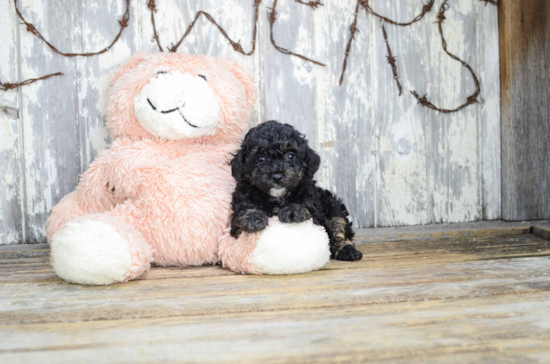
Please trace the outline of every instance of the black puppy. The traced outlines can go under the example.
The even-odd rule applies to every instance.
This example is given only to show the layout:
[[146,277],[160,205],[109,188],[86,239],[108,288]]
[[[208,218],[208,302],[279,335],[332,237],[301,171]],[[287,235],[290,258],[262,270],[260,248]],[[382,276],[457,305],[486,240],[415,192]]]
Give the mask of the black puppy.
[[329,236],[330,242],[331,257],[338,260],[353,261],[362,259],[362,253],[356,249],[352,241],[354,234],[345,205],[330,192],[316,186],[313,176],[319,167],[321,157],[309,147],[305,138],[290,125],[272,121],[268,121],[252,129],[247,133],[239,151],[231,162],[233,176],[238,183],[232,201],[231,235],[236,238],[242,231],[253,232],[264,230],[268,223],[268,217],[277,216],[282,223],[302,222],[312,218],[314,223],[324,227]]

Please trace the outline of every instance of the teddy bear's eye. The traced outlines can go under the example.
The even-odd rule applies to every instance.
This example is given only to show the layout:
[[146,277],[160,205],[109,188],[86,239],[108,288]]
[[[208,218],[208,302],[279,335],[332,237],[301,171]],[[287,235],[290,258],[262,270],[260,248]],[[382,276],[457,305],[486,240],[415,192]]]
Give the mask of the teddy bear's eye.
[[207,80],[206,76],[202,75],[197,75],[202,78],[206,81],[207,81]]
[[258,162],[263,162],[267,159],[263,156],[259,156],[256,158]]
[[166,74],[168,72],[162,71],[158,71],[157,74],[158,75],[162,74]]

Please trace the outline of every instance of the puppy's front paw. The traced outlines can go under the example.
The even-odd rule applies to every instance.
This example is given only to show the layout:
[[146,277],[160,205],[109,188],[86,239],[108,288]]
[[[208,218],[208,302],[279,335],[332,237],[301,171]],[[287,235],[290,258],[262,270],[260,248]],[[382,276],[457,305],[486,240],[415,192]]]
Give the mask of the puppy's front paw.
[[255,232],[264,230],[268,223],[268,218],[266,214],[260,211],[249,211],[242,217],[240,225],[243,231],[251,232]]
[[360,251],[355,248],[356,247],[351,244],[347,244],[339,251],[336,257],[337,260],[346,261],[357,261],[361,259],[362,259],[363,255]]
[[296,223],[305,221],[310,219],[311,215],[307,208],[299,204],[293,203],[284,207],[279,211],[278,216],[279,220],[284,223]]

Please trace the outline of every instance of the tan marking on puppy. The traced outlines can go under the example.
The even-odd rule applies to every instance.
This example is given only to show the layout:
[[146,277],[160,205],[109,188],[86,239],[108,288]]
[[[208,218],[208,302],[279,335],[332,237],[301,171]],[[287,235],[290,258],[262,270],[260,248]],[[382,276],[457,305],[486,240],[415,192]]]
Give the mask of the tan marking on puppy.
[[345,228],[347,224],[346,219],[339,217],[334,217],[329,221],[328,227],[336,242],[331,248],[330,246],[332,258],[335,258],[338,254],[343,248],[345,246],[350,244],[354,245],[352,241],[346,240],[345,235]]
[[282,145],[281,143],[280,149],[283,151],[289,150],[293,148],[292,142],[291,144],[289,141],[285,141]]

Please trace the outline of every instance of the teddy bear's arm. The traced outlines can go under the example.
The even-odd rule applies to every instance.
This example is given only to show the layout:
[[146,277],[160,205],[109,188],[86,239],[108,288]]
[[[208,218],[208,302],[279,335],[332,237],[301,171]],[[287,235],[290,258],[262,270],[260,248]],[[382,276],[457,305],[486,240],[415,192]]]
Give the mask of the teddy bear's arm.
[[75,191],[65,196],[52,210],[51,214],[46,223],[47,237],[50,242],[52,237],[65,223],[70,220],[87,214],[104,212],[111,209],[115,204],[115,199],[114,194],[108,180],[108,167],[107,162],[112,150],[104,150],[90,166],[88,170],[83,174]]

